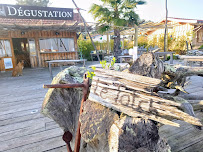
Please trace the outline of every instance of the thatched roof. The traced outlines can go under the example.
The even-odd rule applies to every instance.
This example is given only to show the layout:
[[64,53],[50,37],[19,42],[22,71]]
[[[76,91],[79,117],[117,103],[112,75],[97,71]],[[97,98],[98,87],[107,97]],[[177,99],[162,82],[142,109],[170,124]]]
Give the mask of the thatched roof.
[[[78,13],[74,13],[74,17],[73,20],[52,20],[34,19],[14,19],[4,18],[0,18],[0,32],[3,33],[7,33],[8,31],[21,30],[27,31],[28,30],[56,30],[61,31],[59,30],[64,30],[68,31],[73,32],[85,31],[84,25],[81,18]],[[92,28],[91,27],[87,25],[88,28]]]

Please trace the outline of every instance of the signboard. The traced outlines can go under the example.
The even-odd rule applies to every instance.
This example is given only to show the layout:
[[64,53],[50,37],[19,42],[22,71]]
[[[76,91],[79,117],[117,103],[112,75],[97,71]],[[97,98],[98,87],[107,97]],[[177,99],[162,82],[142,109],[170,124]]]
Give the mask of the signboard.
[[179,109],[181,105],[180,103],[165,99],[160,97],[155,93],[161,82],[161,80],[157,79],[129,73],[97,68],[94,72],[95,75],[92,80],[89,97],[88,98],[89,100],[100,104],[111,109],[118,111],[132,117],[138,117],[150,119],[159,122],[163,124],[170,125],[178,127],[181,126],[177,123],[171,121],[171,118],[182,120],[186,122],[200,126],[202,126],[201,122],[195,118],[184,112]]
[[3,18],[7,18],[24,19],[42,19],[59,20],[72,20],[73,18],[73,9],[71,8],[60,8],[46,7],[28,6],[14,5],[0,4],[0,17]]
[[12,59],[13,58],[4,58],[4,63],[5,69],[9,69],[13,68]]

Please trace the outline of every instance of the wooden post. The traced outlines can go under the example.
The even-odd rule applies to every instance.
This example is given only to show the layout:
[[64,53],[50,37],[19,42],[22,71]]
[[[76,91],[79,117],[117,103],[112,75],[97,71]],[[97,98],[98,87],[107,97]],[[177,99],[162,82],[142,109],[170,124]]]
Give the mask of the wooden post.
[[17,63],[15,62],[17,62],[15,56],[13,45],[12,38],[11,37],[11,33],[9,31],[9,37],[11,49],[12,55],[13,68],[15,68],[15,67]]
[[80,10],[74,0],[71,1],[74,3],[74,4],[79,14],[83,21],[85,29],[86,29],[89,36],[91,40],[93,46],[96,51],[97,57],[100,62],[100,58],[98,52],[94,43],[90,34],[88,30],[88,28],[86,28],[86,22],[80,12]]
[[[167,5],[167,0],[166,1],[166,15],[165,28],[164,42],[164,52],[167,52],[168,48],[167,49],[168,41],[168,34],[167,21],[168,14]],[[166,55],[164,55],[164,62],[166,59]]]
[[38,67],[42,67],[41,59],[40,52],[39,39],[38,37],[35,37],[35,42],[37,54],[37,57]]
[[109,33],[107,31],[107,54],[111,53],[110,52],[110,46],[109,41],[110,43],[109,38]]
[[135,27],[134,40],[134,46],[138,46],[138,27],[135,23]]
[[124,49],[124,36],[122,39],[122,49]]

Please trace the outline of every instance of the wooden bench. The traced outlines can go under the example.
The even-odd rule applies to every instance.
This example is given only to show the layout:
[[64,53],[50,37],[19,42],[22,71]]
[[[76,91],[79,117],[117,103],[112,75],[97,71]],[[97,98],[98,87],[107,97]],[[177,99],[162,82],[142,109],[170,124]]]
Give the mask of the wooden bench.
[[173,54],[176,52],[155,52],[155,56],[156,54],[159,58],[160,55],[165,55],[170,54],[170,64],[173,64]]
[[133,56],[131,55],[125,55],[121,56],[118,56],[119,60],[120,58],[120,63],[122,63],[122,60],[125,59],[129,58],[133,58]]
[[85,61],[86,63],[87,59],[82,59],[80,60],[57,60],[45,61],[49,64],[49,68],[50,76],[53,80],[52,66],[51,65],[55,63],[59,64],[61,70],[63,70],[63,68],[62,68],[64,63],[72,63],[83,62],[83,66],[85,66]]
[[202,66],[203,58],[203,56],[188,56],[184,55],[179,57],[181,58],[179,59],[183,59],[184,60],[184,64],[187,65],[188,62],[192,62],[195,61],[200,62],[200,66]]

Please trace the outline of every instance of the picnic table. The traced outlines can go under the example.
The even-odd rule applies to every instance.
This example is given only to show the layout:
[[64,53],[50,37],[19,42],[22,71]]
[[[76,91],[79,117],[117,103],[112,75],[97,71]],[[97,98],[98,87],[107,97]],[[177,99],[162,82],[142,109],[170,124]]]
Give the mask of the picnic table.
[[56,63],[59,64],[61,70],[63,70],[63,64],[66,63],[74,63],[74,64],[78,62],[83,62],[83,66],[85,66],[85,61],[86,63],[87,59],[81,59],[77,60],[55,60],[45,61],[49,64],[49,68],[50,76],[53,80],[52,66],[51,65]]
[[187,65],[188,62],[191,61],[199,61],[200,62],[200,66],[202,66],[203,58],[203,56],[191,56],[184,55],[180,56],[181,57],[179,58],[184,60],[184,64]]
[[173,64],[173,54],[176,52],[155,52],[155,56],[156,54],[159,58],[160,55],[165,55],[170,54],[170,64]]

